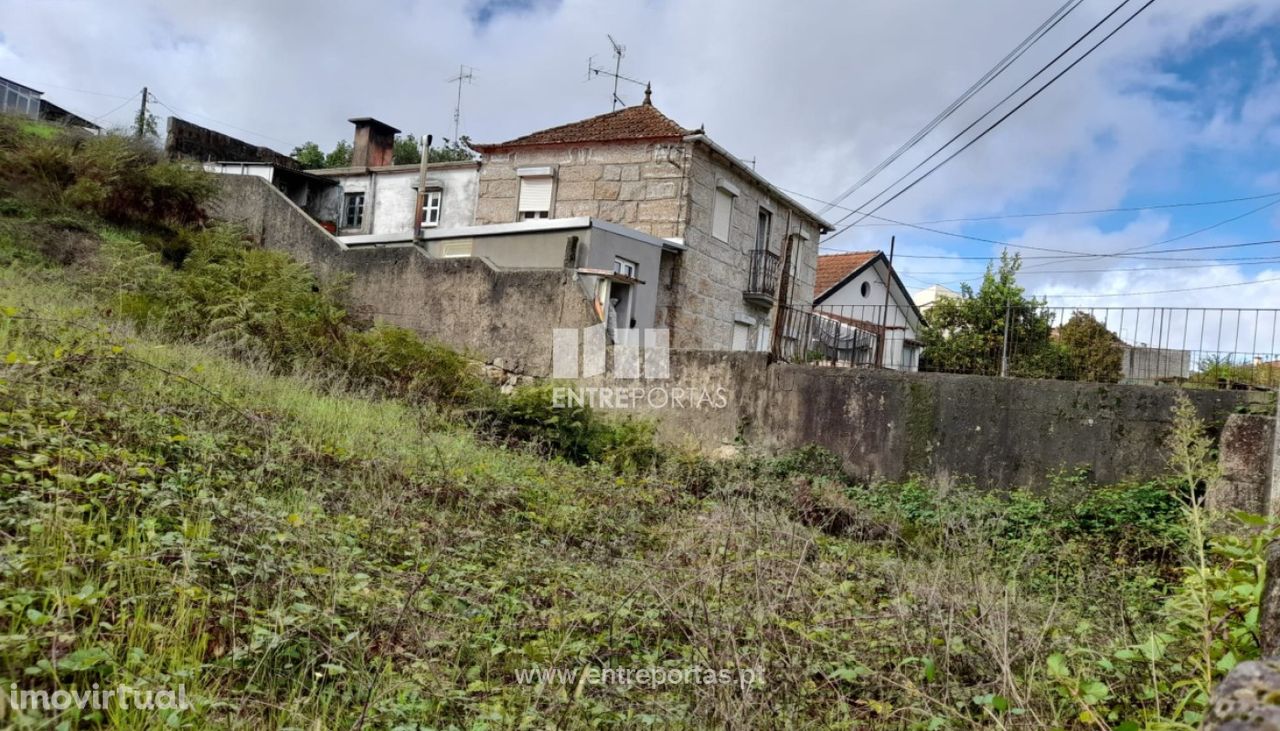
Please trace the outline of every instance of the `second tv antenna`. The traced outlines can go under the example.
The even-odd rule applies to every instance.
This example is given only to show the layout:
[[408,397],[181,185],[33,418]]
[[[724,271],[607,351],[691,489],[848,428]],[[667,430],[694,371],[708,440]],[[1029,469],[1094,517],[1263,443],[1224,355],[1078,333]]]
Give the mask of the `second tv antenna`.
[[612,109],[616,110],[619,104],[625,105],[618,93],[618,81],[625,81],[647,87],[649,84],[620,74],[621,61],[627,49],[610,35],[607,36],[612,46],[615,59],[615,69],[611,72],[605,68],[596,66],[594,62],[594,57],[588,58],[588,81],[593,76],[603,75],[613,78],[614,82],[612,96]]

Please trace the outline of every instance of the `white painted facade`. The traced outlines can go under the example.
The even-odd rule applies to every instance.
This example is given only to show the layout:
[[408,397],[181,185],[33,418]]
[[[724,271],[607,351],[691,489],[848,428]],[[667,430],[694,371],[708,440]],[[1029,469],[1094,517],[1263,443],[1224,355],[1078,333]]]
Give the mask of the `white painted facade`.
[[[417,165],[397,165],[385,167],[322,169],[312,173],[337,181],[338,192],[324,206],[320,217],[334,221],[341,235],[386,235],[412,232],[416,221],[417,190],[419,170]],[[426,188],[429,194],[439,192],[439,219],[432,228],[459,228],[473,225],[479,176],[477,163],[432,164],[428,167]],[[346,226],[343,218],[346,195],[364,195],[362,219],[359,226]]]
[[[886,341],[883,366],[897,370],[918,371],[920,354],[919,333],[922,323],[911,297],[895,279],[891,287],[887,283],[890,279],[888,268],[882,256],[864,266],[852,278],[821,295],[820,301],[815,303],[815,310],[830,313],[838,318],[831,326],[836,329],[856,328],[873,336],[866,339],[868,352],[857,356],[855,362],[875,363],[874,340],[883,326]],[[886,301],[886,289],[890,295]]]
[[941,285],[936,284],[913,293],[912,297],[918,309],[923,313],[927,313],[939,299],[959,299],[962,294]]

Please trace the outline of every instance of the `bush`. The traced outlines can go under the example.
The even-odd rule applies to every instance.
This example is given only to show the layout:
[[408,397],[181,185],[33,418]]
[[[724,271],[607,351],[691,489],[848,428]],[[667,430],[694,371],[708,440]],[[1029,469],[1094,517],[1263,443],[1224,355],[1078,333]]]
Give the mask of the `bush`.
[[423,342],[414,332],[400,327],[381,325],[368,331],[351,333],[346,339],[345,368],[356,383],[418,402],[428,401],[452,405],[462,405],[478,399],[486,386],[463,355],[440,344]]
[[24,196],[37,206],[52,212],[72,208],[93,213],[109,221],[134,225],[188,225],[204,221],[203,205],[216,190],[214,178],[198,168],[162,160],[160,152],[149,142],[118,134],[87,136],[64,130],[39,135],[24,133],[9,121],[0,126],[0,184],[10,193]]
[[605,463],[620,471],[631,471],[649,469],[657,464],[657,451],[653,441],[654,429],[652,423],[636,419],[605,420],[585,404],[566,403],[556,404],[554,397],[554,383],[519,387],[510,396],[494,401],[487,410],[485,421],[498,437],[509,442],[529,442],[545,453],[561,457],[577,463],[596,461]]

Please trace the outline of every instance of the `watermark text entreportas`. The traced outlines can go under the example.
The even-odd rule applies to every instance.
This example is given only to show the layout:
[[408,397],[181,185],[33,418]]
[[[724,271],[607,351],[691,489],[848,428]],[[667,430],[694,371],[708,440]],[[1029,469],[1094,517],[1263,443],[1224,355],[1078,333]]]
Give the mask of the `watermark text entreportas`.
[[763,671],[758,668],[747,667],[718,669],[699,667],[671,668],[665,667],[621,668],[588,666],[580,668],[535,667],[515,670],[517,684],[531,684],[557,685],[573,687],[579,684],[637,686],[653,688],[669,685],[720,685],[735,684],[744,689],[764,682]]

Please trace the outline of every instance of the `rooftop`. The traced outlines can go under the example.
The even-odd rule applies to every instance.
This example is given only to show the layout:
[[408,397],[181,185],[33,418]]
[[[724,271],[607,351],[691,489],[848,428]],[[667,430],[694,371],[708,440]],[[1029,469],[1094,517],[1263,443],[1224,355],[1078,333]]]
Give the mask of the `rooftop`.
[[815,298],[820,296],[863,267],[882,252],[876,251],[862,251],[818,256],[818,260],[814,294]]
[[700,131],[687,129],[676,123],[649,103],[643,103],[579,121],[534,132],[505,142],[475,145],[475,149],[483,151],[525,146],[660,139],[678,139]]

